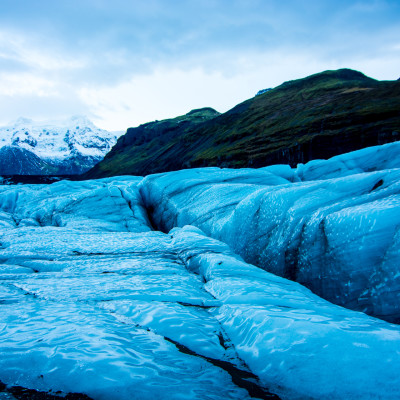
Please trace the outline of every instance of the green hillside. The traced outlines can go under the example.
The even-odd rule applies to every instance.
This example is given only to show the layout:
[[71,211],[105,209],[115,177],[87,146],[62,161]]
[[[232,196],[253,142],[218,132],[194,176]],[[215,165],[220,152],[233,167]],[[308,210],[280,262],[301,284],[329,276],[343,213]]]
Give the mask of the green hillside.
[[257,167],[280,163],[295,165],[312,159],[325,158],[373,145],[386,143],[400,139],[400,81],[379,81],[369,78],[357,71],[343,69],[335,71],[327,71],[301,79],[287,82],[262,94],[243,102],[224,114],[220,114],[209,108],[194,110],[184,116],[162,121],[157,121],[128,129],[104,160],[83,176],[85,179],[127,174],[142,175],[185,168],[208,166],[233,167]]

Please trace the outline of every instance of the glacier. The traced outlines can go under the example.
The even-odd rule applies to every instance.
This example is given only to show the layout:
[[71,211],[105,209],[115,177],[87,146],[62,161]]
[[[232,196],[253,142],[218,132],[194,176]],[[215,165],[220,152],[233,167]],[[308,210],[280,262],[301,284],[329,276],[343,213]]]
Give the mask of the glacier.
[[62,181],[47,185],[0,185],[0,380],[9,388],[19,386],[49,393],[82,393],[96,399],[398,399],[400,394],[400,326],[389,322],[398,319],[399,267],[398,144],[394,143],[297,167],[279,166],[238,170],[206,168],[139,177],[126,176],[81,182]]
[[[176,226],[194,225],[210,236],[226,243],[248,262],[280,276],[294,280],[310,288],[313,292],[334,303],[394,322],[400,321],[400,276],[399,261],[400,229],[400,142],[360,150],[328,160],[316,160],[292,170],[289,166],[274,166],[257,169],[233,169],[203,168],[148,176],[139,185],[140,191],[156,225],[166,232]],[[329,174],[329,179],[320,178]]]

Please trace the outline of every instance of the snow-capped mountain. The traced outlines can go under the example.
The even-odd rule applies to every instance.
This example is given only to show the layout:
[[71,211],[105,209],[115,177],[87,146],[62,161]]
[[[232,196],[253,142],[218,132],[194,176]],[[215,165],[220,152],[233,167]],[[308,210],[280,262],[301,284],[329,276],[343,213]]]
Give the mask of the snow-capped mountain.
[[[116,142],[118,134],[101,129],[95,126],[90,120],[83,116],[75,116],[67,120],[43,123],[24,118],[20,118],[9,125],[0,128],[0,147],[17,147],[25,150],[24,154],[25,158],[31,153],[32,158],[38,157],[46,163],[56,168],[58,174],[79,174],[84,172],[100,161]],[[8,150],[8,154],[13,155],[13,159],[9,161],[7,171],[17,174],[36,174],[37,172],[29,169],[21,171],[18,155],[22,152]],[[47,169],[42,174],[49,173]],[[5,172],[0,169],[0,174]],[[55,171],[50,169],[51,173]]]

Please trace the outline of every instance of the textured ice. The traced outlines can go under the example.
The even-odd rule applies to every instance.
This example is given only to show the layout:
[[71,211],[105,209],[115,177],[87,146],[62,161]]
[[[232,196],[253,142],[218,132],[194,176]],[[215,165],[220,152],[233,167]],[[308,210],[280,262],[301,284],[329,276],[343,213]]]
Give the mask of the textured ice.
[[171,237],[160,232],[152,232],[136,189],[137,177],[91,182],[61,182],[48,186],[13,186],[1,187],[2,220],[7,221],[0,237],[0,380],[7,384],[47,391],[82,392],[96,399],[245,399],[250,397],[247,390],[233,383],[231,375],[223,368],[210,362],[209,357],[216,358],[251,374],[232,348],[222,346],[223,333],[218,320],[209,314],[208,309],[220,303],[204,289],[203,279],[187,270],[172,242]]
[[196,227],[175,228],[169,235],[158,232],[90,232],[60,227],[21,227],[5,232],[2,237],[0,281],[0,380],[10,385],[19,385],[46,391],[83,392],[96,399],[244,399],[250,397],[247,391],[233,382],[229,373],[217,363],[254,374],[258,386],[277,393],[283,398],[366,398],[397,398],[400,379],[397,372],[400,365],[400,331],[398,327],[328,303],[297,283],[276,276],[246,263],[223,243],[205,236]]
[[[226,243],[247,261],[278,275],[298,281],[332,302],[395,322],[400,320],[400,271],[399,267],[400,187],[400,169],[392,168],[400,165],[400,143],[395,143],[339,156],[327,161],[315,161],[300,167],[295,171],[286,166],[276,166],[253,170],[230,170],[213,168],[181,171],[148,176],[139,184],[146,206],[151,210],[154,223],[166,231],[176,226],[195,225],[208,235]],[[335,177],[342,173],[346,176],[322,180],[312,180],[322,172],[325,176],[330,169]],[[332,165],[347,166],[345,172],[341,168],[334,169]]]
[[210,364],[206,360],[181,353],[174,344],[165,340],[163,336],[131,323],[121,322],[110,313],[95,305],[76,302],[22,301],[18,303],[2,305],[2,322],[0,374],[3,381],[41,390],[61,390],[66,392],[75,391],[86,393],[96,399],[197,399],[248,398],[245,390],[235,387],[226,372]]
[[[400,379],[393,366],[400,362],[400,353],[397,347],[400,339],[400,327],[331,304],[315,295],[301,285],[273,275],[243,261],[227,250],[223,252],[216,241],[208,240],[207,247],[204,238],[200,251],[194,250],[187,245],[199,242],[198,232],[184,228],[172,230],[175,239],[179,244],[180,254],[190,270],[204,277],[206,290],[222,303],[221,307],[214,308],[211,312],[218,320],[234,345],[238,355],[260,379],[262,383],[285,398],[300,399],[312,398],[349,399],[397,398],[400,393]],[[386,376],[381,375],[383,364],[387,365]],[[218,251],[212,249],[216,244]]]
[[386,145],[375,146],[336,156],[328,160],[313,160],[304,165],[300,164],[297,166],[296,173],[300,180],[307,180],[328,179],[336,177],[342,177],[358,173],[368,172],[398,168],[400,168],[400,142],[385,144]]
[[52,226],[73,228],[86,230],[143,232],[150,230],[146,212],[141,204],[136,184],[141,179],[136,177],[127,177],[114,181],[109,179],[81,182],[61,181],[51,185],[30,185],[18,186],[8,185],[0,186],[0,229],[6,229],[15,226]]
[[[343,297],[348,293],[383,317],[398,315],[398,302],[395,298],[399,280],[398,184],[400,171],[395,169],[378,171],[325,180],[301,182],[294,170],[282,165],[256,170],[222,170],[217,168],[175,172],[146,178],[124,177],[82,182],[60,182],[50,185],[0,186],[0,382],[44,391],[82,392],[95,399],[231,399],[274,398],[269,391],[286,399],[398,399],[400,395],[400,327],[330,303],[299,284],[245,262],[239,254],[254,261],[266,260],[274,271],[295,271],[299,280],[314,279],[323,289]],[[163,228],[165,233],[152,230],[152,225]],[[174,227],[189,222],[196,226]]]

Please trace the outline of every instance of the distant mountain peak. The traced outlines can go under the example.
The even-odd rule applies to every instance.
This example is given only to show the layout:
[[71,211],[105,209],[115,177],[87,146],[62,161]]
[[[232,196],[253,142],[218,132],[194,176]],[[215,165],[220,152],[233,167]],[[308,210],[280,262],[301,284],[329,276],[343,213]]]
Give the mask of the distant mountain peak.
[[61,121],[37,122],[27,118],[21,117],[16,120],[9,125],[4,127],[0,127],[0,148],[11,145],[27,150],[31,152],[40,159],[60,169],[59,173],[72,174],[81,173],[92,167],[96,163],[101,160],[116,142],[119,135],[96,127],[86,116],[76,115]]
[[352,85],[356,82],[365,83],[369,83],[378,82],[374,79],[368,77],[359,71],[346,68],[335,70],[328,70],[308,76],[304,78],[293,80],[287,81],[283,83],[274,89],[284,89],[288,88],[297,87],[301,88],[309,85],[314,87],[318,84],[323,85]]
[[186,114],[187,116],[197,114],[215,114],[215,116],[220,115],[220,113],[214,109],[210,107],[204,107],[202,108],[194,109],[190,111]]
[[322,72],[318,74],[311,75],[311,77],[317,75],[323,75],[346,80],[361,79],[365,79],[369,80],[373,79],[366,76],[366,75],[361,72],[360,71],[347,68],[341,68],[343,69],[331,70],[327,70]]

